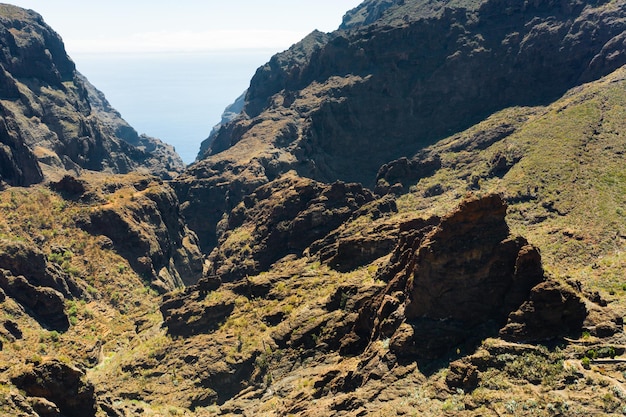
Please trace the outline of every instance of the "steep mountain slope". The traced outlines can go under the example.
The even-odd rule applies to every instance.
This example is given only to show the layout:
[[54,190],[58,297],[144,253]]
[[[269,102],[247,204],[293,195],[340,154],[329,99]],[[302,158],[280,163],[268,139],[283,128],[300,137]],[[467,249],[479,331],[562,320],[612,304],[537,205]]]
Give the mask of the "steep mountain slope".
[[61,39],[36,13],[8,5],[0,5],[0,112],[1,116],[0,129],[2,172],[1,180],[13,185],[27,185],[42,181],[43,175],[37,161],[48,174],[65,171],[78,172],[82,169],[122,173],[140,170],[167,178],[176,175],[185,166],[172,147],[152,138],[141,137],[110,107],[103,95],[75,70],[75,66],[66,53]]
[[[624,354],[623,318],[626,313],[626,293],[623,279],[622,194],[626,69],[622,68],[600,80],[575,88],[547,107],[515,107],[498,112],[471,128],[424,149],[416,158],[391,162],[380,171],[379,186],[402,194],[367,203],[332,233],[307,247],[304,257],[287,256],[263,273],[222,285],[214,277],[167,299],[161,308],[172,341],[159,347],[163,358],[157,376],[173,365],[189,380],[199,365],[211,378],[184,385],[177,406],[194,408],[197,415],[388,415],[416,413],[420,415],[619,415],[624,394],[624,364],[586,364],[592,359]],[[287,191],[297,192],[305,181],[289,174],[259,188],[230,213],[218,257],[229,251],[233,264],[250,272],[244,260],[254,260],[266,250],[260,238],[274,219],[266,213],[280,213],[285,234],[319,205],[289,210],[295,199],[284,198]],[[184,346],[197,359],[184,366],[173,353]],[[427,176],[419,177],[424,159],[441,161]],[[208,347],[223,353],[207,359],[199,352]],[[164,392],[154,377],[147,382],[155,394]],[[142,362],[120,364],[135,371]],[[263,197],[266,189],[274,189],[275,199]],[[158,403],[160,394],[146,396],[146,401]],[[377,246],[384,249],[372,258],[370,252]],[[477,196],[458,204],[468,194]],[[281,190],[284,181],[293,185]]]
[[[427,145],[470,126],[497,110],[516,105],[537,105],[551,102],[572,87],[607,74],[626,63],[623,46],[625,8],[622,2],[543,1],[522,3],[496,0],[444,2],[408,1],[390,5],[385,2],[367,2],[352,15],[380,16],[371,24],[345,24],[346,29],[329,34],[315,32],[259,69],[250,83],[242,115],[220,129],[203,160],[193,165],[176,185],[181,200],[189,202],[184,212],[208,252],[216,243],[215,225],[244,195],[288,170],[319,181],[355,181],[372,187],[381,164],[402,156],[411,156]],[[209,198],[215,202],[208,211],[204,205]]]
[[[244,101],[243,114],[221,127],[204,158],[170,183],[135,173],[122,175],[88,172],[28,188],[9,187],[0,191],[0,413],[18,416],[301,416],[426,415],[492,416],[623,415],[626,396],[624,249],[626,67],[620,67],[626,48],[623,43],[626,2],[466,0],[441,1],[369,0],[347,14],[341,30],[332,34],[314,33],[258,70]],[[98,123],[123,136],[125,129],[96,91],[84,90]]]

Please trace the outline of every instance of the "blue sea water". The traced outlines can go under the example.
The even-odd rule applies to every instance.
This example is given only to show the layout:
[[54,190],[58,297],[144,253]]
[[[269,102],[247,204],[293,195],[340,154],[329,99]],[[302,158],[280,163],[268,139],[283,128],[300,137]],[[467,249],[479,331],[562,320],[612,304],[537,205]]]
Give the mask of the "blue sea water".
[[103,92],[113,107],[120,112],[123,118],[140,133],[155,137],[173,145],[185,163],[193,162],[198,152],[201,141],[208,137],[212,127],[219,122],[222,111],[246,89],[257,68],[267,62],[276,51],[262,50],[238,50],[234,51],[143,54],[81,54],[73,56],[77,68],[97,88]]

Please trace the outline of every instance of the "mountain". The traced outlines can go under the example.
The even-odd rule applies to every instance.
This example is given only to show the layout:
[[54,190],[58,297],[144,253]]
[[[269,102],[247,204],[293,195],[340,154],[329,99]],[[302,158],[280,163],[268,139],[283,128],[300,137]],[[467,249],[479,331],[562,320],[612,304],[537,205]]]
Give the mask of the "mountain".
[[170,179],[182,170],[184,165],[172,147],[156,139],[138,135],[107,102],[103,94],[96,89],[75,69],[75,65],[67,55],[61,39],[43,20],[37,13],[6,5],[0,5],[0,43],[2,47],[0,58],[0,97],[2,144],[0,155],[2,162],[2,180],[13,185],[28,185],[42,181],[44,172],[79,172],[83,169],[116,173],[142,171]]
[[[314,32],[258,69],[245,95],[202,147],[199,159],[170,181],[144,174],[155,166],[123,174],[84,169],[56,171],[20,137],[43,131],[24,128],[18,136],[9,119],[2,140],[27,151],[13,176],[34,179],[29,187],[5,185],[0,201],[0,414],[23,416],[303,416],[426,415],[492,416],[619,415],[625,412],[626,290],[624,283],[626,108],[626,1],[368,0],[346,14],[340,28],[332,33]],[[96,90],[74,73],[72,80],[82,85],[94,124],[147,150],[146,138],[136,138]],[[2,9],[17,29],[28,24],[35,14],[6,6]],[[31,96],[49,111],[48,87]],[[64,119],[66,131],[80,128],[83,118]],[[111,165],[120,154],[103,152],[103,161]],[[57,119],[41,123],[50,131]]]
[[[285,52],[278,54],[257,71],[251,82],[240,117],[222,126],[202,160],[193,165],[178,182],[179,197],[191,202],[185,213],[207,251],[216,244],[215,226],[223,216],[256,187],[292,169],[302,176],[325,182],[354,181],[373,188],[380,165],[403,156],[412,156],[428,145],[471,126],[494,112],[508,107],[546,105],[575,86],[608,74],[626,63],[622,48],[624,9],[611,2],[598,2],[595,6],[583,1],[521,3],[494,1],[414,1],[393,5],[388,2],[366,2],[346,17],[345,29],[329,34],[315,32]],[[374,24],[362,25],[349,23],[357,15],[376,20]],[[213,200],[209,209],[203,206],[208,199]],[[201,213],[202,219],[196,219],[195,213]]]

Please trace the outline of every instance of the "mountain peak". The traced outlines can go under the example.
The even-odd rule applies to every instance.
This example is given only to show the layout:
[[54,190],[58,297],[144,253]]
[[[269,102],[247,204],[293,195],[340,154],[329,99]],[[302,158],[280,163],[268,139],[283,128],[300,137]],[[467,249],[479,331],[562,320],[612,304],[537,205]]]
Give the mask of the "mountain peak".
[[42,180],[42,174],[55,177],[67,172],[78,172],[82,169],[123,173],[138,170],[168,178],[175,176],[185,166],[172,147],[152,138],[142,138],[111,107],[104,97],[77,71],[74,63],[68,56],[61,38],[43,20],[39,14],[10,5],[0,5],[0,107],[4,134],[0,139],[4,146],[0,152],[0,158],[6,162],[2,169],[2,180],[15,185],[27,185]]

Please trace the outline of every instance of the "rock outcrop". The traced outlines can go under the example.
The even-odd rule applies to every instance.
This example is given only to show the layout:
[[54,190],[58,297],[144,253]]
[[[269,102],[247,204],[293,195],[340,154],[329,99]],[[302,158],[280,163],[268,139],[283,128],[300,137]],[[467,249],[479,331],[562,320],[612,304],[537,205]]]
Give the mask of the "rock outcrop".
[[66,331],[70,325],[69,319],[65,311],[65,298],[61,293],[49,287],[36,286],[31,284],[24,276],[14,276],[8,271],[0,269],[0,286],[6,294],[22,305],[43,327],[58,331]]
[[[535,340],[543,340],[548,333],[557,336],[580,332],[586,311],[580,298],[573,291],[570,297],[557,297],[551,302],[540,303],[546,298],[537,294],[546,294],[545,288],[556,285],[545,280],[539,252],[522,238],[510,236],[505,220],[506,206],[499,196],[492,195],[481,198],[465,200],[457,210],[441,219],[436,227],[423,223],[401,233],[400,241],[387,266],[379,273],[378,278],[389,283],[384,291],[373,300],[370,307],[363,310],[361,320],[357,321],[352,337],[346,338],[344,351],[352,351],[372,339],[390,339],[390,349],[400,357],[436,358],[455,346],[477,342],[490,335],[496,335],[510,317],[511,322],[517,316],[529,335],[533,334]],[[555,333],[539,331],[540,324],[547,314],[559,318],[549,321],[556,323],[559,319],[570,318],[569,324]],[[519,308],[527,314],[512,313]]]
[[0,179],[8,184],[18,186],[26,186],[43,181],[43,174],[38,164],[37,159],[33,153],[25,144],[16,131],[14,122],[5,117],[6,111],[2,110],[3,116],[0,122]]
[[588,313],[584,301],[573,287],[552,281],[548,281],[536,286],[532,289],[528,300],[521,305],[519,309],[510,314],[506,326],[500,330],[500,336],[506,340],[526,342],[536,342],[554,339],[565,336],[579,336]]
[[[43,327],[63,332],[69,328],[69,319],[65,310],[65,300],[81,298],[88,301],[91,297],[88,292],[86,283],[68,273],[57,263],[49,261],[47,255],[36,247],[24,242],[0,239],[0,286],[8,296],[24,307]],[[67,248],[55,248],[50,256],[62,257]]]
[[[65,271],[56,262],[49,262],[46,256],[41,250],[34,246],[23,242],[0,239],[0,268],[10,271],[15,276],[23,276],[27,278],[30,284],[41,287],[49,287],[59,292],[64,296],[70,298],[89,298],[82,283],[73,277]],[[61,248],[55,248],[57,255],[62,255],[65,249]]]
[[46,399],[45,404],[41,401],[35,401],[40,406],[46,405],[48,409],[58,408],[60,415],[70,417],[95,417],[97,410],[94,386],[90,383],[85,381],[84,373],[77,369],[57,361],[52,361],[38,366],[13,378],[12,382],[30,397]]
[[11,185],[27,185],[41,181],[43,176],[37,162],[42,166],[43,172],[51,175],[57,171],[78,171],[82,169],[123,173],[138,170],[170,178],[182,170],[184,165],[173,149],[157,140],[141,137],[113,110],[104,97],[75,69],[75,65],[67,55],[62,40],[43,20],[37,13],[4,4],[0,11],[0,141],[1,179]]
[[395,200],[389,197],[384,197],[365,204],[352,214],[350,221],[346,222],[323,238],[312,243],[306,250],[306,254],[319,256],[320,261],[328,265],[335,270],[345,272],[353,270],[366,265],[381,257],[390,254],[393,250],[397,242],[400,226],[393,222],[385,222],[384,218],[398,212]]
[[230,281],[267,270],[271,264],[289,254],[301,255],[308,246],[337,228],[362,206],[374,199],[373,194],[358,184],[347,184],[340,182],[327,185],[293,175],[286,175],[260,187],[244,198],[243,202],[233,209],[225,222],[220,223],[220,227],[223,231],[217,248],[209,256],[214,274],[221,276],[223,281]]
[[218,328],[234,309],[236,296],[233,292],[222,292],[219,298],[214,300],[207,299],[207,295],[212,291],[216,290],[221,285],[219,281],[214,281],[208,278],[204,278],[195,285],[187,287],[182,294],[166,294],[160,307],[168,333],[174,336],[188,337],[195,334],[210,332]]
[[178,201],[173,190],[161,181],[151,177],[141,177],[130,183],[123,181],[117,184],[111,183],[107,186],[117,193],[120,200],[94,206],[88,217],[78,219],[79,226],[93,235],[103,235],[110,239],[112,245],[118,253],[128,260],[132,268],[158,291],[165,292],[186,284],[193,284],[203,275],[203,260],[198,245],[196,235],[187,228],[180,214]]

